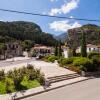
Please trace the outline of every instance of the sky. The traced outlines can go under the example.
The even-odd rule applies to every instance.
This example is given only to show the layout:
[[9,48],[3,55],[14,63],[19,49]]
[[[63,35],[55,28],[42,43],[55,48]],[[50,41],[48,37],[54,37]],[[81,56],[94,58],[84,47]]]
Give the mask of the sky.
[[[1,0],[0,5],[0,9],[5,9],[21,11],[33,13],[48,14],[46,15],[57,16],[62,16],[66,17],[75,18],[98,19],[100,18],[100,0]],[[100,25],[100,22],[94,22],[82,21],[76,20],[62,19],[54,18],[44,17],[28,15],[20,14],[13,13],[0,11],[0,20],[3,21],[26,21],[33,22],[39,25],[44,32],[50,33],[56,35],[60,35],[58,34],[64,33],[68,31],[68,29],[70,29],[74,28],[79,27],[85,24],[93,24]]]

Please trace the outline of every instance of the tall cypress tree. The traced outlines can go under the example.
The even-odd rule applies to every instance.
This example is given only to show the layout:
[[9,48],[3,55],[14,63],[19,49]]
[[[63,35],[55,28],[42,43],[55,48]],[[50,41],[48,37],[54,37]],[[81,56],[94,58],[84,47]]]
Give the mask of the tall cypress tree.
[[57,55],[58,57],[58,42],[56,42],[55,47],[55,53],[54,51],[56,57]]
[[85,33],[82,32],[82,36],[81,45],[81,53],[82,57],[87,57],[87,53],[86,40]]
[[61,41],[59,41],[58,48],[58,57],[60,58],[62,55],[62,50],[61,45]]

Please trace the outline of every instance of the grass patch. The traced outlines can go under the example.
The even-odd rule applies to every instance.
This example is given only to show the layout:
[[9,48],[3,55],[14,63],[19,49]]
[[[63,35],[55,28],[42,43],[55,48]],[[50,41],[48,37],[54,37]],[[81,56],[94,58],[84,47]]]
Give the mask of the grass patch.
[[5,94],[6,93],[6,89],[4,88],[6,88],[4,82],[1,81],[0,84],[0,94]]
[[27,80],[27,78],[24,78],[22,82],[21,81],[21,85],[27,88],[27,89],[34,88],[40,86],[40,83],[36,80]]
[[[40,83],[36,80],[31,80],[33,81],[29,80],[29,81],[26,79],[24,79],[21,83],[20,91],[21,90],[25,90],[37,87],[41,86],[40,85]],[[4,82],[1,81],[0,84],[0,94],[4,94],[8,92],[6,92],[6,87]],[[9,89],[12,91],[10,92],[16,92],[18,90],[15,90],[14,85],[10,86],[9,85]]]

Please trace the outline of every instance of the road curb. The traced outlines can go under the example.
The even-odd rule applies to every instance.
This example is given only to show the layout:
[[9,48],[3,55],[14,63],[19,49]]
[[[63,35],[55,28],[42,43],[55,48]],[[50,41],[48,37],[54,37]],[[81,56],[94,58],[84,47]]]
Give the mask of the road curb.
[[18,97],[12,100],[18,100],[23,99],[28,97],[33,96],[47,92],[53,90],[63,87],[77,83],[91,79],[93,79],[93,77],[88,77],[88,78],[74,82],[66,84],[56,87],[43,90],[42,90],[39,92],[30,94],[20,97]]

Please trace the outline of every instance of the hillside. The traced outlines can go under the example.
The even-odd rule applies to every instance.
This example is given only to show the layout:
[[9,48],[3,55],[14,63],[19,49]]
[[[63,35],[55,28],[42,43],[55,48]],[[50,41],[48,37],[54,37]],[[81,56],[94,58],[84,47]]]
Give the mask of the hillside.
[[36,42],[34,43],[49,45],[54,45],[55,41],[55,40],[52,35],[44,32],[43,33],[39,25],[36,24],[31,22],[17,21],[13,21],[15,22],[0,22],[0,42],[7,42],[13,40],[21,40],[19,41],[30,40]]
[[76,47],[80,45],[81,41],[81,36],[82,32],[86,34],[86,40],[87,44],[93,44],[100,45],[100,26],[97,26],[92,24],[88,24],[86,25],[85,25],[79,28],[76,28],[68,30],[68,34],[67,39],[68,44],[70,47],[75,49]]

